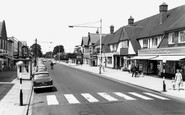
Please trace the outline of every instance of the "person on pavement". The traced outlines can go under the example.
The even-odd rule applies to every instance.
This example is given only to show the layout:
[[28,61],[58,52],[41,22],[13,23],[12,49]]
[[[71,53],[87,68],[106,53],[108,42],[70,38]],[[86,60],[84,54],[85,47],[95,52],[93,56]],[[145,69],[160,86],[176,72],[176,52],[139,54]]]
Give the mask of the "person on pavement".
[[181,74],[179,69],[175,70],[178,72],[175,74],[175,80],[177,87],[178,85],[178,90],[180,90],[180,86],[182,81],[182,74]]
[[136,77],[137,69],[137,67],[135,65],[135,64],[131,67],[132,77]]
[[52,61],[51,60],[50,67],[51,65],[51,69],[53,69],[53,65],[54,65]]

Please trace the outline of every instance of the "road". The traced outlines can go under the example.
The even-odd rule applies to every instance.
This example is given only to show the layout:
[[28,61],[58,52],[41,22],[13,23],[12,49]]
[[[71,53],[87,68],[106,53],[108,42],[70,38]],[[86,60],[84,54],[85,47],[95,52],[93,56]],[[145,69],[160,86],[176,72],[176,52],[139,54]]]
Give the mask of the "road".
[[53,71],[49,67],[49,63],[45,63],[48,67],[48,71],[49,71],[53,79],[55,87],[52,92],[46,89],[41,90],[37,93],[33,93],[33,96],[31,106],[31,111],[32,115],[185,115],[185,101],[166,96],[159,93],[155,92],[142,88],[125,84],[118,83],[105,78],[75,69],[64,65],[58,64],[55,65]]

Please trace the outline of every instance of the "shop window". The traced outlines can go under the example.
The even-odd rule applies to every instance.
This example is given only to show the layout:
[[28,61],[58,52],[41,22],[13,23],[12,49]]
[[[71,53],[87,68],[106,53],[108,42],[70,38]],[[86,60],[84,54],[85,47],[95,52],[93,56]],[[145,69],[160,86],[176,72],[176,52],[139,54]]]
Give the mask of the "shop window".
[[178,42],[181,43],[185,43],[185,31],[180,31],[179,33],[179,37]]
[[174,44],[175,37],[175,33],[173,32],[174,33],[169,33],[168,40],[168,44]]
[[107,60],[107,62],[108,64],[112,64],[112,57],[108,57]]

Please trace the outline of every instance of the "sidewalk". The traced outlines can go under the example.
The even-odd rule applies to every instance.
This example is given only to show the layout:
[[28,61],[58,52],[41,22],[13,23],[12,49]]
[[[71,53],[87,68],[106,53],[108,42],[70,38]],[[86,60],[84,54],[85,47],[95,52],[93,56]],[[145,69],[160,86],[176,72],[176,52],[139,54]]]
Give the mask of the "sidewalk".
[[[0,82],[0,86],[6,85],[10,85],[7,87],[0,87],[0,115],[26,115],[28,108],[30,100],[32,86],[32,82],[29,80],[23,80],[22,82],[23,100],[23,106],[20,106],[20,79],[19,81],[16,77],[16,71],[3,71],[5,72],[0,72],[0,76],[12,78],[10,77],[15,76],[12,82]],[[8,91],[4,88],[9,88]]]
[[[185,99],[185,87],[183,86],[180,91],[176,90],[172,90],[172,84],[171,80],[167,79],[165,79],[166,87],[167,92],[163,92],[163,79],[161,78],[155,77],[144,75],[144,77],[135,78],[131,77],[131,74],[127,72],[119,70],[112,69],[108,68],[105,68],[105,72],[101,71],[101,76],[118,82],[122,82],[138,86],[142,87],[159,92],[160,92],[167,95],[179,98]],[[100,75],[99,72],[99,67],[93,67],[85,64],[81,65],[77,65],[73,63],[68,63],[60,62],[61,64],[65,64],[65,65],[80,69],[86,71],[90,72],[94,74]],[[185,82],[182,83],[185,85]]]

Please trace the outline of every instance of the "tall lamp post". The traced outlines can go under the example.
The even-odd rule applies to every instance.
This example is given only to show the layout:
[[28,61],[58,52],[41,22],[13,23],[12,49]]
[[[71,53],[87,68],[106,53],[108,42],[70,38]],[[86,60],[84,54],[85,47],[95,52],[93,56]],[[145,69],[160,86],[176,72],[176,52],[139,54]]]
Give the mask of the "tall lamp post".
[[99,70],[99,74],[101,74],[102,60],[102,49],[101,51],[102,47],[101,49],[102,45],[101,47],[102,43],[101,44],[102,40],[101,42],[102,34],[102,19],[99,20],[101,21],[97,21],[100,23],[100,26],[96,27],[97,26],[81,26],[85,24],[73,25],[69,26],[69,28],[79,27],[86,28],[96,28],[100,29],[100,38],[99,36],[100,42],[100,61]]

